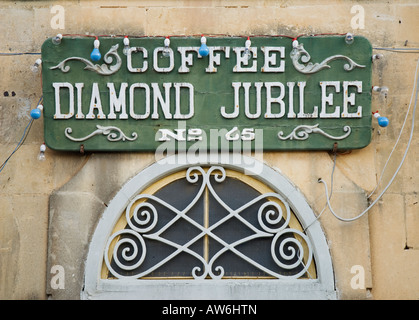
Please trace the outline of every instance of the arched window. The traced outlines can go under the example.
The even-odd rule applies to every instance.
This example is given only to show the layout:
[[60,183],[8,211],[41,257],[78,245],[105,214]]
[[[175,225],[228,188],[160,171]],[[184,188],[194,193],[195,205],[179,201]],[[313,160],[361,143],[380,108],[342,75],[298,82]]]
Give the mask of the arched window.
[[192,166],[177,164],[154,164],[129,181],[111,202],[100,220],[92,240],[86,264],[84,298],[189,299],[259,299],[300,298],[335,298],[332,266],[325,239],[318,223],[314,223],[305,233],[302,229],[314,220],[314,215],[301,194],[281,175],[267,166],[256,176],[246,175],[243,167],[205,163]]

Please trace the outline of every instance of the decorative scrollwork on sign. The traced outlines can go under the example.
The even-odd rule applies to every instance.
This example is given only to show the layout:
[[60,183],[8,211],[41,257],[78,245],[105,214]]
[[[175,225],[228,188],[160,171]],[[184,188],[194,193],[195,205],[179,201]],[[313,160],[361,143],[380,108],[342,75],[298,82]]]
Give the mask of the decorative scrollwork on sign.
[[323,131],[322,129],[318,128],[319,124],[316,124],[311,126],[309,125],[300,125],[294,128],[294,129],[288,136],[284,137],[283,135],[285,134],[281,130],[278,134],[278,138],[281,140],[305,140],[309,138],[309,134],[313,133],[317,133],[322,135],[330,139],[335,140],[341,140],[347,138],[351,133],[351,127],[349,126],[344,126],[343,131],[347,133],[341,136],[333,136]]
[[67,138],[73,141],[78,142],[84,141],[89,139],[94,136],[100,134],[107,136],[108,141],[113,142],[120,141],[120,140],[124,141],[128,140],[129,141],[133,141],[137,139],[139,135],[135,132],[132,133],[132,138],[127,137],[122,131],[122,130],[117,127],[113,126],[104,126],[96,125],[97,130],[94,131],[90,134],[84,137],[80,138],[75,138],[69,135],[72,133],[72,128],[68,127],[65,129],[64,133]]
[[[110,50],[105,54],[104,59],[105,64],[100,65],[98,64],[94,64],[90,61],[84,58],[80,57],[71,57],[64,60],[57,65],[50,68],[51,69],[59,69],[65,73],[70,70],[70,66],[66,65],[67,62],[73,60],[77,60],[82,62],[86,64],[84,69],[95,72],[100,75],[111,75],[117,72],[120,68],[122,64],[122,60],[118,54],[117,50],[119,46],[118,44],[112,46]],[[113,62],[113,56],[116,60],[115,65],[107,66]]]
[[[360,65],[358,64],[348,57],[343,55],[336,55],[329,57],[325,59],[319,63],[315,63],[309,62],[311,58],[310,54],[304,49],[303,44],[297,44],[293,49],[290,54],[292,62],[296,70],[304,74],[310,74],[315,73],[323,69],[330,68],[332,67],[328,63],[334,60],[342,59],[348,62],[343,67],[345,71],[350,71],[357,67],[360,68],[365,68],[365,65]],[[299,63],[300,59],[304,64]]]
[[[138,279],[148,276],[162,266],[181,254],[186,254],[196,259],[196,266],[193,262],[188,274],[196,280],[209,278],[214,279],[222,279],[225,274],[225,268],[222,264],[220,257],[229,252],[270,276],[279,279],[296,279],[308,272],[312,259],[312,248],[308,237],[300,231],[290,227],[291,210],[288,204],[278,193],[267,193],[259,195],[237,208],[231,208],[218,194],[212,183],[221,184],[225,181],[227,175],[223,167],[213,166],[206,170],[201,167],[190,167],[186,173],[186,182],[197,186],[193,199],[182,209],[176,208],[164,200],[154,195],[141,194],[132,199],[125,210],[126,228],[118,231],[111,235],[106,244],[104,255],[104,261],[111,275],[118,278],[134,278]],[[194,206],[209,194],[227,213],[223,218],[208,225],[190,216],[190,212]],[[286,272],[281,272],[264,264],[260,261],[240,250],[240,246],[254,240],[262,238],[270,239],[272,262]],[[238,226],[252,232],[235,240],[225,240],[223,234],[214,230],[231,220],[237,221]],[[157,252],[150,253],[153,257],[148,262],[144,262],[148,255],[146,241],[158,242],[171,248],[168,254],[160,260],[153,259]],[[197,233],[187,239],[177,242],[173,236],[169,236],[180,222],[187,222]],[[205,257],[200,251],[195,249],[197,241],[207,238],[213,243],[218,243],[212,251],[212,255]],[[257,223],[251,222],[242,216],[248,208],[252,213],[254,206],[259,206],[257,213]],[[164,223],[156,227],[159,216],[159,209],[170,212],[170,219],[164,219]]]

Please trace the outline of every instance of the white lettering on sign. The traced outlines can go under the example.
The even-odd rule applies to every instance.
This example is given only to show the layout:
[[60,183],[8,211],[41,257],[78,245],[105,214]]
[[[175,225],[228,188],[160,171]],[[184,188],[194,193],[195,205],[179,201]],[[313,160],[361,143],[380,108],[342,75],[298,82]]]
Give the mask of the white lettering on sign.
[[109,90],[110,104],[110,112],[108,116],[108,119],[116,119],[116,115],[115,112],[119,112],[121,113],[119,117],[119,119],[128,119],[128,115],[126,111],[126,98],[125,100],[127,86],[129,85],[126,83],[121,83],[119,95],[117,96],[114,85],[113,83],[107,83],[107,86]]
[[[55,92],[55,112],[54,119],[68,119],[74,116],[74,91],[73,87],[70,83],[66,82],[62,83],[61,82],[57,82],[52,84],[54,88]],[[61,88],[67,88],[69,92],[68,94],[69,96],[69,109],[68,113],[64,114],[61,112],[61,108],[60,91]]]
[[[148,54],[146,49],[141,47],[132,47],[128,50],[127,55],[127,68],[129,72],[136,73],[141,73],[147,71],[148,67],[148,63],[147,60]],[[132,65],[132,53],[139,53],[137,52],[142,52],[144,61],[143,62],[143,66],[141,67],[134,68]]]
[[[192,118],[195,114],[194,86],[190,83],[162,83],[161,87],[158,83],[137,83],[129,84],[125,82],[121,83],[118,90],[113,83],[107,83],[109,99],[109,115],[104,114],[102,102],[98,83],[93,83],[91,88],[90,101],[87,114],[83,112],[82,98],[85,87],[85,83],[80,83],[56,82],[53,85],[55,96],[55,110],[54,119],[71,119],[75,114],[75,98],[77,102],[76,119],[127,119],[131,118],[137,120],[150,119],[158,119],[162,116],[166,119],[176,119],[183,120]],[[362,118],[362,106],[356,104],[356,95],[362,93],[362,81],[320,81],[319,85],[321,90],[320,111],[318,106],[311,106],[312,112],[307,112],[308,107],[304,103],[306,82],[254,82],[232,82],[233,94],[233,106],[220,106],[220,113],[223,118],[232,119],[239,117],[242,108],[247,119],[257,119],[262,117],[266,119],[295,118],[301,119],[308,118]],[[336,105],[334,94],[343,92],[342,105]],[[255,95],[255,105],[250,104],[250,95]],[[140,93],[141,89],[143,98],[139,99],[135,92]],[[63,108],[63,96],[68,97]],[[244,108],[239,105],[241,100],[244,104]],[[288,90],[288,99],[284,98]],[[298,94],[298,101],[293,100]],[[174,100],[174,106],[170,105]],[[266,102],[264,107],[262,101]],[[65,95],[61,92],[65,90]],[[174,95],[174,99],[170,98]]]
[[[175,111],[174,118],[177,119],[188,119],[194,116],[194,87],[189,83],[174,83],[175,93]],[[182,114],[181,111],[181,103],[180,99],[181,93],[181,88],[187,88],[189,93],[188,98],[189,96],[188,113],[186,114]]]
[[[250,90],[253,84],[249,82],[233,82],[232,85],[234,93],[234,103],[233,107],[220,106],[220,112],[223,117],[229,119],[237,118],[240,113],[240,89],[243,88],[244,92],[244,103],[245,114],[247,118],[252,119],[259,118],[261,115],[262,86],[265,88],[266,103],[264,117],[267,119],[271,118],[274,119],[282,118],[286,115],[287,118],[342,118],[347,117],[358,118],[362,117],[362,106],[358,106],[356,112],[349,112],[349,108],[355,105],[355,92],[348,94],[349,87],[352,86],[356,87],[356,93],[362,93],[362,81],[343,81],[343,84],[339,81],[321,81],[320,86],[322,91],[321,100],[321,111],[319,116],[318,110],[318,106],[313,106],[313,112],[308,114],[305,110],[304,93],[306,82],[287,82],[286,85],[288,89],[288,109],[284,100],[286,89],[285,85],[280,82],[255,82],[254,85],[256,92],[256,105],[252,114],[249,103],[250,97]],[[339,94],[342,85],[344,93],[343,98],[343,111],[340,115],[340,106],[335,106],[333,93],[327,94],[327,87],[333,87],[335,92]],[[297,115],[294,109],[294,92],[295,84],[297,84],[299,97],[298,110]],[[273,96],[273,88],[279,89],[279,95]],[[328,111],[333,107],[332,112]]]
[[[189,119],[194,116],[194,88],[192,84],[188,83],[163,83],[163,93],[158,83],[151,83],[152,91],[147,83],[134,83],[128,87],[128,83],[121,83],[118,95],[114,83],[107,83],[110,111],[107,117],[104,113],[98,83],[93,83],[91,93],[88,114],[85,116],[83,112],[82,99],[82,90],[84,87],[84,83],[75,83],[77,94],[77,112],[76,119],[126,119],[131,118],[137,120],[147,119],[151,116],[152,119],[159,119],[160,115],[159,110],[161,110],[165,119]],[[58,82],[52,84],[55,91],[55,110],[54,119],[71,119],[74,115],[74,86],[67,82],[64,83]],[[68,113],[62,112],[62,99],[61,94],[63,89],[68,89],[68,101],[67,105]],[[144,89],[144,101],[135,100],[135,90]],[[173,115],[170,103],[172,93],[175,97],[175,109]],[[188,91],[187,102],[182,100],[181,89]],[[129,112],[128,116],[126,105],[126,93],[128,90]],[[151,111],[151,91],[153,92],[152,97],[152,114]],[[141,107],[142,113],[139,112]]]
[[[280,73],[285,72],[285,47],[278,47],[268,46],[259,48],[263,53],[264,60],[261,69],[262,72]],[[142,73],[148,71],[148,52],[146,48],[142,47],[131,47],[127,52],[127,68],[130,73]],[[251,72],[253,73],[258,71],[258,64],[257,57],[258,47],[250,47],[251,59],[247,59],[243,55],[246,47],[233,47],[232,49],[236,56],[236,64],[233,68],[232,72]],[[177,47],[177,51],[180,56],[180,66],[177,73],[189,73],[190,69],[193,65],[194,58],[201,59],[202,57],[199,52],[200,47]],[[227,46],[208,46],[209,51],[208,58],[208,66],[204,69],[208,73],[217,73],[217,66],[221,66],[221,54],[223,53],[226,59],[230,58],[231,47]],[[159,59],[160,53],[166,48],[162,47],[156,47],[153,52],[153,70],[159,73],[167,73],[174,70],[175,52],[169,47],[168,66],[164,67],[160,66],[161,59]],[[142,54],[142,66],[134,67],[132,62],[133,54]]]
[[362,116],[362,106],[358,106],[356,112],[350,113],[348,112],[349,105],[355,105],[355,93],[348,94],[349,87],[352,86],[356,87],[356,92],[358,93],[362,93],[362,82],[360,81],[344,81],[343,84],[343,90],[344,94],[343,99],[343,107],[341,117],[344,118],[361,118]]
[[[249,48],[250,53],[251,51],[251,57],[254,59],[246,59],[243,55],[245,48],[243,47],[234,47],[233,50],[236,54],[236,58],[237,64],[233,67],[233,72],[257,72],[257,61],[255,60],[257,57],[257,48],[253,47]],[[243,67],[243,65],[247,66],[248,65],[250,60],[252,60],[252,65],[249,67]]]
[[[285,104],[283,100],[285,93],[284,85],[280,82],[267,82],[265,83],[266,91],[266,102],[267,100],[265,118],[281,118],[284,116],[285,112]],[[277,97],[272,97],[272,87],[276,87],[280,88],[280,95]],[[272,113],[272,104],[274,103],[278,104],[278,113]]]
[[213,73],[217,72],[217,68],[213,64],[219,65],[221,64],[220,59],[220,53],[215,54],[215,52],[222,51],[224,51],[225,55],[225,58],[229,59],[230,55],[230,47],[209,47],[209,64],[207,68],[205,69],[207,73]]
[[78,119],[82,119],[84,118],[84,114],[82,112],[82,90],[84,86],[84,84],[82,83],[75,83],[75,86],[77,90],[77,111],[76,118]]
[[97,118],[100,119],[106,119],[106,115],[103,112],[98,83],[93,83],[90,104],[89,112],[86,116],[86,119],[95,119],[95,110],[97,110]]
[[172,49],[170,48],[168,48],[169,56],[168,55],[169,62],[169,66],[167,67],[159,67],[158,62],[159,62],[158,55],[159,57],[159,52],[162,52],[166,49],[163,47],[156,47],[153,54],[153,67],[155,71],[160,72],[164,72],[166,73],[172,71],[174,67],[174,54]]
[[[134,84],[130,86],[129,93],[129,109],[130,117],[131,117],[136,120],[146,119],[149,117],[150,113],[150,89],[148,85],[144,83],[134,83]],[[135,110],[134,91],[134,90],[138,88],[140,88],[144,89],[145,93],[144,111],[143,114],[137,114]]]
[[186,129],[182,128],[180,129],[174,129],[173,131],[169,129],[159,129],[158,132],[161,135],[158,141],[170,141],[173,139],[177,141],[202,141],[203,130],[199,128],[191,128],[186,131]]
[[[204,133],[203,129],[197,128],[192,128],[188,129],[184,128],[179,128],[175,129],[158,129],[159,138],[157,140],[161,142],[166,141],[202,141]],[[251,141],[255,139],[255,128],[244,128],[241,132],[236,126],[231,129],[224,134],[224,138],[228,141],[239,141],[237,140],[246,141]]]
[[275,54],[270,54],[276,51],[281,59],[285,59],[285,48],[283,47],[262,47],[261,49],[264,54],[264,61],[265,63],[261,70],[263,72],[284,72],[285,70],[285,60],[280,60],[279,65],[277,65],[277,55]]
[[[314,110],[313,113],[305,113],[304,106],[304,89],[306,85],[306,82],[298,82],[297,84],[299,88],[299,114],[298,112],[297,118],[317,118],[318,116],[318,107],[314,106]],[[290,108],[291,110],[291,105]]]
[[322,96],[321,103],[322,101],[321,108],[320,117],[323,118],[339,118],[340,112],[340,106],[336,106],[334,110],[335,111],[330,113],[326,111],[328,105],[333,106],[333,92],[328,95],[326,93],[327,87],[334,87],[337,94],[340,90],[340,82],[338,81],[323,81],[325,82],[320,82]]
[[199,57],[199,47],[179,47],[176,49],[180,52],[181,58],[181,64],[177,71],[180,73],[186,73],[190,72],[190,69],[186,66],[192,66],[193,64],[193,55],[191,51],[196,53]]

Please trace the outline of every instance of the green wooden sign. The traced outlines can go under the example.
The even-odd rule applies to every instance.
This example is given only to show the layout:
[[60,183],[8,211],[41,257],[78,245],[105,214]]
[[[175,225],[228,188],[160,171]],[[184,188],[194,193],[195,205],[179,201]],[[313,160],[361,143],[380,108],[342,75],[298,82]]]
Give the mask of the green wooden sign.
[[301,37],[296,41],[282,37],[252,37],[248,43],[244,37],[210,37],[206,38],[207,54],[201,50],[201,37],[172,37],[169,44],[161,37],[142,37],[129,39],[129,46],[123,37],[99,38],[101,59],[92,62],[91,53],[94,47],[94,39],[87,37],[64,37],[58,45],[47,39],[42,46],[45,141],[48,147],[57,150],[78,151],[82,148],[87,151],[154,151],[160,149],[234,150],[246,148],[261,150],[331,150],[337,141],[339,149],[355,149],[367,146],[371,138],[371,64],[372,48],[368,40],[362,37],[355,37],[353,43],[347,44],[343,35],[322,37]]

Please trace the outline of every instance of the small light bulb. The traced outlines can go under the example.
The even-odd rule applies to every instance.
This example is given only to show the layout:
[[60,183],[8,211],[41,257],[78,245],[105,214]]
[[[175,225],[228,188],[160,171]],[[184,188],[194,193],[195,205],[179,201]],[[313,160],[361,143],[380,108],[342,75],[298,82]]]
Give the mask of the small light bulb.
[[298,41],[295,37],[295,39],[293,39],[292,44],[293,49],[292,49],[290,54],[292,58],[294,56],[298,53],[298,51],[297,46],[298,48],[299,44]]
[[352,44],[354,41],[354,37],[352,33],[347,33],[345,36],[345,42],[348,44]]
[[128,36],[125,36],[123,40],[124,47],[123,52],[124,55],[127,55],[130,48],[130,42]]
[[45,161],[46,159],[45,155],[46,147],[45,143],[44,143],[40,146],[40,150],[38,156],[38,160],[41,161]]
[[248,37],[245,43],[245,48],[244,52],[242,56],[246,61],[250,60],[251,56],[250,48],[251,44],[250,37]]
[[101,59],[101,55],[99,49],[100,43],[97,37],[96,38],[94,41],[94,49],[92,51],[90,56],[92,61],[99,61]]
[[381,87],[377,86],[373,86],[373,91],[376,92],[377,92],[385,97],[387,97],[388,91],[389,93],[389,88],[385,86]]
[[162,55],[165,57],[169,57],[170,55],[170,50],[169,45],[170,47],[170,41],[169,37],[166,37],[164,41],[164,47]]
[[389,123],[389,121],[387,117],[382,117],[382,116],[378,118],[378,122],[379,126],[383,127],[387,127]]
[[386,117],[381,116],[378,112],[378,111],[374,112],[373,113],[374,117],[377,119],[379,126],[383,127],[387,127],[389,124],[389,119]]
[[34,66],[33,64],[30,68],[33,73],[38,73],[40,69],[41,63],[42,65],[42,61],[41,59],[37,59],[34,64]]
[[43,107],[42,105],[38,105],[36,109],[31,110],[30,115],[32,119],[38,119],[40,118],[42,113]]
[[206,37],[202,36],[201,37],[201,45],[199,51],[199,55],[201,55],[203,57],[208,56],[209,52],[209,50],[206,44]]
[[63,34],[57,34],[56,36],[52,38],[52,40],[53,44],[58,45],[60,44],[63,36],[61,35]]
[[372,61],[379,60],[379,59],[383,59],[384,55],[383,57],[383,54],[374,54],[372,57]]

